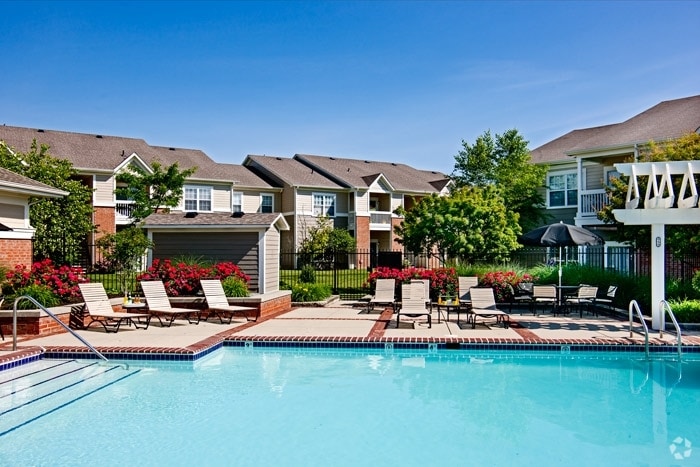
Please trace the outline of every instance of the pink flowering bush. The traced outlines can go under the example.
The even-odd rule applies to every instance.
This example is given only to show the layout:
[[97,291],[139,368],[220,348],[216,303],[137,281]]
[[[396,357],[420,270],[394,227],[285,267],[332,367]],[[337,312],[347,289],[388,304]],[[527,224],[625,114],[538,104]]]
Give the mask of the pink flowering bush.
[[250,277],[242,272],[238,266],[230,262],[224,262],[218,263],[211,267],[202,266],[197,264],[187,264],[182,262],[174,264],[169,260],[154,259],[152,264],[145,273],[136,277],[138,281],[158,280],[162,281],[168,294],[172,296],[194,295],[201,291],[200,279],[225,279],[229,277],[236,277],[248,285]]
[[368,277],[366,285],[372,290],[374,290],[377,279],[388,279],[392,278],[396,280],[397,293],[400,297],[400,285],[408,282],[413,279],[424,280],[429,280],[431,289],[431,298],[435,299],[440,295],[456,295],[456,291],[458,286],[458,280],[456,272],[454,268],[446,268],[428,269],[412,267],[401,269],[383,267],[379,267],[372,272]]
[[3,292],[8,295],[14,295],[20,290],[32,286],[44,286],[48,289],[63,302],[71,302],[79,300],[81,295],[77,284],[90,281],[85,277],[82,268],[65,265],[56,267],[50,259],[46,259],[33,263],[30,269],[20,264],[6,274],[6,282],[3,288]]

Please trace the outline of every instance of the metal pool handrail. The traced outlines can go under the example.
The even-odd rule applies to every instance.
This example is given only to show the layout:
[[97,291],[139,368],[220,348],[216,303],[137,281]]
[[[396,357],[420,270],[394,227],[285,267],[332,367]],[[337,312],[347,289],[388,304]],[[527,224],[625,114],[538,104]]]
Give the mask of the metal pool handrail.
[[636,300],[631,300],[629,306],[629,322],[630,338],[633,337],[633,324],[634,316],[633,311],[636,311],[636,313],[639,318],[644,330],[645,342],[645,355],[648,359],[649,355],[649,332],[648,327]]
[[676,331],[677,337],[678,357],[681,358],[682,352],[682,341],[681,330],[679,325],[674,315],[670,306],[666,300],[661,300],[659,305],[661,313],[661,325],[659,334],[661,339],[663,336],[663,332],[665,329],[665,317],[667,312],[671,318]]
[[59,324],[67,331],[74,336],[92,351],[96,355],[101,359],[107,363],[108,359],[88,342],[63,323],[62,321],[46,308],[30,296],[24,295],[15,299],[13,307],[13,345],[12,350],[17,351],[17,303],[23,299],[27,299],[42,310]]

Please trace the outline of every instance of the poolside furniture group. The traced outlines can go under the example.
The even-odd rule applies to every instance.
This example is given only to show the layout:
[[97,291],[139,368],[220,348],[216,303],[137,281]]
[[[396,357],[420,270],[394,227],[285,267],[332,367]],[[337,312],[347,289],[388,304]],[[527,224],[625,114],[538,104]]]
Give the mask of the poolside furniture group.
[[101,325],[105,332],[117,333],[122,325],[133,326],[138,329],[147,329],[150,324],[152,318],[156,318],[162,327],[170,327],[176,319],[186,320],[191,324],[198,324],[202,319],[206,321],[211,317],[217,317],[222,324],[230,324],[235,313],[243,314],[249,322],[251,314],[255,318],[257,310],[251,307],[229,305],[220,280],[201,280],[207,304],[207,315],[203,318],[203,310],[188,308],[180,308],[172,306],[162,281],[144,281],[140,282],[145,298],[145,303],[134,304],[126,303],[122,306],[127,310],[136,310],[136,312],[115,312],[102,283],[81,283],[79,287],[85,304],[73,306],[71,310],[71,326],[80,329],[87,329],[94,323]]

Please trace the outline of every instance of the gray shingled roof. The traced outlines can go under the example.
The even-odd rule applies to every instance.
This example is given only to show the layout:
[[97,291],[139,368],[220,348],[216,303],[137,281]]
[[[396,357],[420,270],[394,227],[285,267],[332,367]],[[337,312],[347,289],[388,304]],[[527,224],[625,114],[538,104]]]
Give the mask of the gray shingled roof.
[[402,192],[429,193],[437,192],[433,182],[449,179],[446,175],[439,172],[420,170],[401,163],[375,161],[302,154],[295,154],[294,159],[328,174],[339,183],[354,188],[367,188],[376,178],[379,173],[383,175],[395,190]]
[[67,196],[69,193],[32,179],[18,174],[9,170],[0,167],[0,188],[10,189],[24,192],[33,196],[37,196],[58,197]]
[[698,131],[700,127],[700,95],[662,102],[647,110],[621,123],[573,131],[561,137],[547,143],[535,149],[531,153],[533,163],[544,163],[565,160],[568,155],[594,150],[617,147],[624,145],[644,144],[652,140],[659,141],[677,138],[687,133]]
[[152,214],[144,220],[144,228],[151,229],[161,227],[181,227],[185,226],[194,227],[267,227],[277,223],[283,227],[282,230],[287,230],[288,226],[281,213],[247,213],[239,217],[235,217],[231,214],[222,212],[188,214],[183,212],[173,212],[169,213],[158,213]]
[[248,155],[243,164],[257,173],[267,173],[278,183],[283,183],[293,186],[315,188],[321,188],[337,190],[348,188],[331,180],[323,175],[298,161],[294,159],[281,157],[257,155]]
[[0,139],[19,152],[28,152],[34,139],[40,144],[49,145],[49,153],[54,157],[69,160],[77,170],[86,172],[99,171],[111,172],[128,157],[135,153],[147,164],[157,161],[166,167],[176,162],[182,170],[197,166],[197,170],[190,180],[226,181],[233,182],[240,186],[269,188],[268,184],[243,167],[217,163],[201,150],[158,146],[151,146],[142,139],[78,133],[7,126],[2,125],[0,129]]

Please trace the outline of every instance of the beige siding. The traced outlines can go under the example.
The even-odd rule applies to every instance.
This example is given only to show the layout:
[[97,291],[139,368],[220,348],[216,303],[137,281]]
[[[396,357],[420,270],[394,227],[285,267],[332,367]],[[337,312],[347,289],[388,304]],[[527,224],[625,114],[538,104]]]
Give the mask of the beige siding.
[[279,290],[279,278],[280,280],[279,270],[280,260],[279,262],[280,252],[280,233],[274,226],[266,231],[264,240],[265,244],[265,256],[262,260],[264,264],[264,287],[263,291],[266,293],[275,292]]
[[356,208],[356,212],[361,213],[367,213],[369,210],[369,204],[370,194],[367,192],[358,192],[356,200],[357,202]]
[[153,259],[171,259],[179,257],[198,257],[215,262],[230,261],[236,264],[243,272],[251,277],[249,285],[251,290],[257,291],[259,278],[259,249],[258,242],[259,232],[204,232],[196,233],[190,232],[176,233],[154,232],[153,237],[154,246],[153,251]]
[[27,228],[28,222],[25,216],[25,205],[19,204],[5,203],[0,201],[0,222],[6,226],[12,228]]
[[114,178],[113,176],[101,175],[97,175],[94,177],[95,183],[95,190],[93,194],[94,206],[105,207],[113,207],[115,204],[114,188],[115,190]]
[[600,189],[604,187],[604,167],[599,164],[592,164],[590,165],[584,165],[585,171],[585,185],[581,188],[584,190],[589,190]]
[[395,193],[391,195],[391,204],[390,211],[392,212],[397,208],[402,206],[403,202],[403,196],[404,195]]
[[212,210],[219,212],[231,212],[231,193],[230,186],[212,186]]
[[295,211],[295,190],[292,186],[285,185],[282,193],[281,194],[281,199],[280,212],[288,213]]
[[349,210],[348,207],[348,193],[344,192],[336,193],[336,205],[335,209],[337,214],[341,213],[343,214],[347,214]]
[[303,214],[305,215],[313,213],[313,204],[312,191],[306,190],[297,190],[297,201],[296,212],[299,214]]

